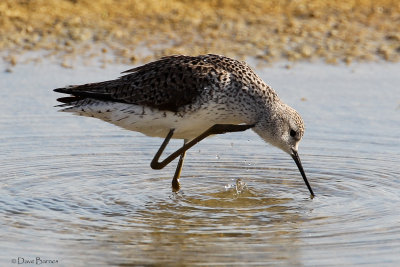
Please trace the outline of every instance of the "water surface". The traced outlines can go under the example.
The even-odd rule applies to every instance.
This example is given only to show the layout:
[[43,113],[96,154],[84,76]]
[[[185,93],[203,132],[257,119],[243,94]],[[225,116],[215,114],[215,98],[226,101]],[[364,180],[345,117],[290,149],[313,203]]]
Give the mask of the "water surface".
[[[400,87],[399,64],[366,64],[347,67],[316,64],[298,64],[289,70],[280,65],[258,71],[262,78],[275,88],[281,98],[300,112],[306,122],[306,134],[300,146],[300,156],[316,197],[311,199],[296,166],[289,156],[265,143],[251,131],[218,136],[201,142],[188,152],[181,179],[182,191],[176,195],[171,192],[170,184],[174,169],[174,163],[163,170],[152,170],[149,165],[162,140],[123,130],[98,120],[56,112],[57,96],[51,89],[67,85],[115,78],[129,66],[110,66],[104,69],[83,66],[75,69],[64,69],[52,64],[17,66],[12,73],[0,73],[0,182],[0,266],[8,266],[19,257],[28,260],[36,258],[58,260],[58,266],[117,265],[210,265],[336,266],[340,264],[348,265],[395,266],[400,264],[400,215],[398,207],[400,202]],[[172,142],[170,151],[182,144],[178,139]]]

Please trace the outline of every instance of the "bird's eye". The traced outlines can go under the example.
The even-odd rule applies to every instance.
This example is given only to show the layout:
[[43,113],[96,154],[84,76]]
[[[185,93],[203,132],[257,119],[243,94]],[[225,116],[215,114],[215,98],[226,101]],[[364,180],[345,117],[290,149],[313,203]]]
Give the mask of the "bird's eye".
[[291,137],[295,137],[296,135],[296,131],[292,130],[290,130],[290,135]]

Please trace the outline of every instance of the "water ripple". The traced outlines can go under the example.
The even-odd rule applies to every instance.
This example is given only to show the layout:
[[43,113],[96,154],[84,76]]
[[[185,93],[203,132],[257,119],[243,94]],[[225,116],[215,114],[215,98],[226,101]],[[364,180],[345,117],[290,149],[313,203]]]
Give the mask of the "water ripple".
[[[55,96],[45,90],[34,93],[42,99],[37,103],[50,103],[48,107],[40,105],[29,107],[28,111],[15,108],[11,103],[19,103],[16,97],[0,107],[0,158],[1,164],[0,203],[1,227],[0,260],[9,263],[11,254],[23,257],[47,256],[59,258],[63,265],[85,266],[89,263],[95,265],[176,265],[175,263],[215,265],[224,265],[228,263],[283,266],[316,265],[394,265],[400,261],[400,234],[398,205],[400,201],[399,144],[396,129],[389,129],[385,121],[373,121],[355,126],[353,121],[348,122],[342,117],[335,118],[335,112],[316,107],[311,111],[302,101],[298,105],[310,125],[300,151],[302,163],[317,197],[312,199],[295,164],[289,155],[267,145],[251,132],[219,136],[205,140],[188,152],[181,180],[182,191],[175,193],[170,190],[171,178],[175,170],[174,163],[162,170],[151,170],[149,163],[162,140],[131,133],[89,118],[79,118],[56,113],[51,106]],[[336,91],[328,99],[342,103]],[[47,81],[36,88],[50,88],[53,81]],[[20,85],[10,88],[10,92],[30,87]],[[173,141],[169,152],[182,144],[178,141]],[[375,112],[386,112],[383,106]],[[375,103],[376,98],[363,99]],[[70,75],[65,75],[65,80],[70,82]],[[314,95],[321,93],[315,88]],[[333,116],[337,121],[327,120]]]

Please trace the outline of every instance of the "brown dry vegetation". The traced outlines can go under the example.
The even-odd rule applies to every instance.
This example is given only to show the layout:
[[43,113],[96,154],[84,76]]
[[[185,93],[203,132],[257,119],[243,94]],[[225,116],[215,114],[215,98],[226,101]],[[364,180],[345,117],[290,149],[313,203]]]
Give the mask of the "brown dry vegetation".
[[1,0],[0,5],[0,47],[4,60],[16,65],[20,54],[33,50],[45,50],[47,57],[51,55],[63,62],[68,58],[97,57],[105,54],[112,55],[111,61],[127,63],[137,61],[144,61],[170,54],[190,54],[217,53],[241,58],[251,56],[270,62],[282,59],[294,60],[307,59],[322,59],[330,63],[379,60],[398,61],[400,57],[400,0],[348,0],[344,1],[322,0],[260,0],[246,1],[224,0],[203,1],[177,0],[96,0]]

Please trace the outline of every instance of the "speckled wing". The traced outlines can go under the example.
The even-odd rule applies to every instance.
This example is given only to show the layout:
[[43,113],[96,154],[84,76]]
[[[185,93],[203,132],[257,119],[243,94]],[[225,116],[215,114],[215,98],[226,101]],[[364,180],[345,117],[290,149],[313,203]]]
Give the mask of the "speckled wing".
[[161,110],[178,111],[180,107],[193,103],[203,90],[209,86],[215,86],[215,80],[217,76],[221,76],[222,69],[216,70],[215,65],[199,57],[177,56],[170,56],[123,72],[127,74],[118,79],[104,82],[87,84],[55,89],[54,91],[73,95],[69,97],[59,98],[58,101],[68,104],[74,105],[74,102],[88,98],[142,105],[160,109]]

